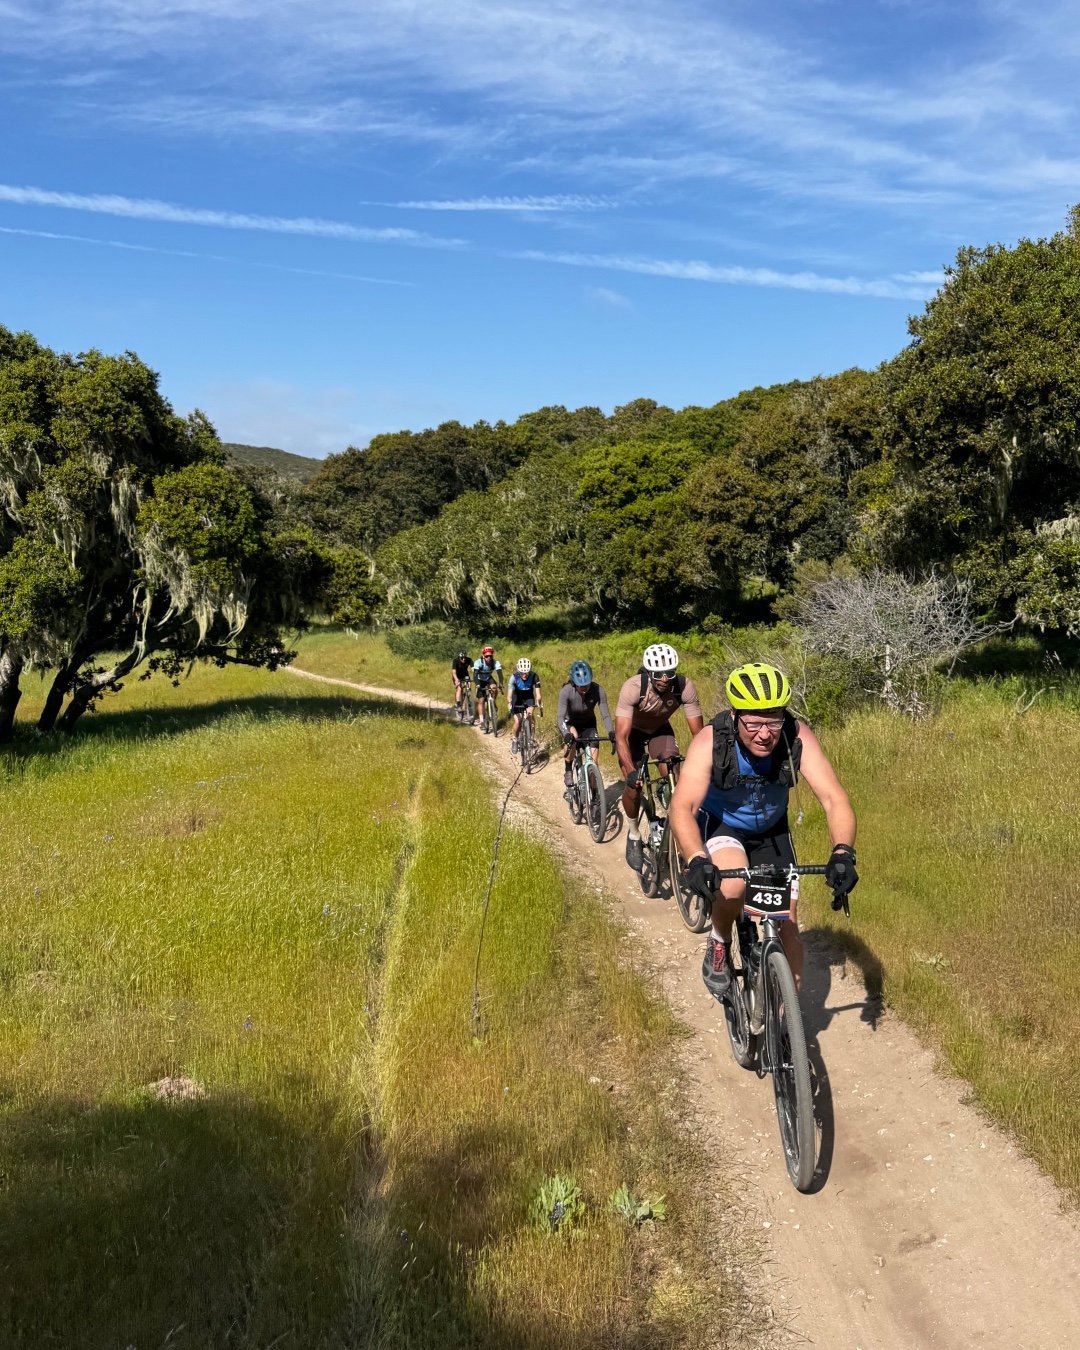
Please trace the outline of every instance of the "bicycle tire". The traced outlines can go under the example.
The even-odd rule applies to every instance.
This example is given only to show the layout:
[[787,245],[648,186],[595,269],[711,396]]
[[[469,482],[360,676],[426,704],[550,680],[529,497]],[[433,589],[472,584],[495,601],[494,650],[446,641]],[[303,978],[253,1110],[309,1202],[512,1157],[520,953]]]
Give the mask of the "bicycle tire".
[[730,988],[723,1001],[726,1024],[733,1057],[739,1066],[746,1069],[753,1069],[757,1063],[759,1038],[750,1029],[750,1000],[749,975],[736,931],[728,948],[728,956],[732,977]]
[[575,825],[580,824],[585,815],[585,805],[582,795],[582,785],[580,779],[579,765],[576,756],[570,760],[572,776],[572,782],[568,789],[567,801],[571,819]]
[[585,775],[587,791],[586,800],[586,815],[590,834],[595,843],[601,843],[606,832],[608,816],[606,804],[606,791],[599,767],[590,755],[585,768]]
[[668,871],[671,883],[672,896],[676,900],[683,922],[690,931],[696,933],[704,932],[709,926],[710,916],[704,901],[697,893],[682,884],[681,878],[682,862],[674,832],[668,825]]
[[768,986],[765,1031],[772,1075],[780,1136],[789,1177],[798,1191],[809,1190],[816,1166],[813,1100],[803,1021],[793,974],[782,949],[774,948],[768,954],[765,976]]
[[475,702],[471,691],[466,691],[465,698],[465,703],[470,723],[475,722],[476,715]]
[[660,851],[651,844],[646,836],[642,838],[643,852],[643,861],[639,879],[641,887],[645,895],[650,898],[655,898],[659,896],[661,890],[663,877],[663,860]]
[[522,772],[528,772],[531,759],[531,720],[526,712],[521,713],[521,723],[518,736],[518,749]]

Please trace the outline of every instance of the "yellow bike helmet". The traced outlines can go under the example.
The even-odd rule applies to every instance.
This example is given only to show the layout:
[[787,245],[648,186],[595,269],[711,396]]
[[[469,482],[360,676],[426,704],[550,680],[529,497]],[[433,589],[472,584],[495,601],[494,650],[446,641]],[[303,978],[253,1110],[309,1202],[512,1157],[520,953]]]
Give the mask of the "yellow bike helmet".
[[783,708],[790,698],[791,690],[786,676],[777,668],[768,664],[753,662],[739,667],[730,674],[726,682],[725,691],[732,708],[738,711],[764,712]]

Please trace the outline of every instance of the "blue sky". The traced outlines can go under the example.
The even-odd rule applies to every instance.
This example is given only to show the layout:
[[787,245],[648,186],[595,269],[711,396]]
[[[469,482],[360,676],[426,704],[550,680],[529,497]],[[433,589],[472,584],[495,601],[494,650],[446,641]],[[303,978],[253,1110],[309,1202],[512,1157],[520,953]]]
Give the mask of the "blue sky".
[[895,353],[957,247],[1054,232],[1080,194],[1080,103],[1074,90],[1080,32],[1074,6],[811,0],[606,0],[486,0],[0,0],[0,321],[63,350],[134,350],[161,373],[163,390],[179,410],[204,407],[223,436],[320,456],[396,428],[513,417],[547,403],[615,405],[644,395],[672,405],[710,404],[745,387],[876,363]]

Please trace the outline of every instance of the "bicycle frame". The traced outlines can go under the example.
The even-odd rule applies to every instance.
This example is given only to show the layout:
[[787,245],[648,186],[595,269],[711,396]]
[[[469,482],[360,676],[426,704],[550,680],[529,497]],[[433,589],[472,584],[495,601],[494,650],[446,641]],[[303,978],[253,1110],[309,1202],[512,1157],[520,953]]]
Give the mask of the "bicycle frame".
[[[644,865],[640,877],[640,883],[646,895],[653,897],[658,896],[666,878],[671,878],[673,886],[677,883],[671,875],[669,860],[671,830],[668,812],[678,773],[678,767],[684,759],[681,755],[669,756],[657,761],[651,761],[647,751],[636,767],[636,781],[641,789],[641,807],[649,823],[647,838],[643,838]],[[670,770],[667,775],[658,774],[655,790],[649,770],[650,763],[663,764]]]

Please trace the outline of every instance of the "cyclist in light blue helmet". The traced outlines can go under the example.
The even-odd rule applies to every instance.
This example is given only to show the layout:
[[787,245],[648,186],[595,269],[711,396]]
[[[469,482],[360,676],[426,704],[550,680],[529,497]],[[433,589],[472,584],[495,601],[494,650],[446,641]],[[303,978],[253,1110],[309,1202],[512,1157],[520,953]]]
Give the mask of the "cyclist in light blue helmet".
[[565,741],[564,760],[564,784],[568,790],[573,781],[571,765],[575,744],[580,738],[590,742],[592,757],[596,758],[599,739],[596,716],[598,708],[610,740],[614,740],[614,726],[603,687],[594,680],[590,664],[583,660],[575,660],[570,667],[568,680],[560,690],[556,724]]

